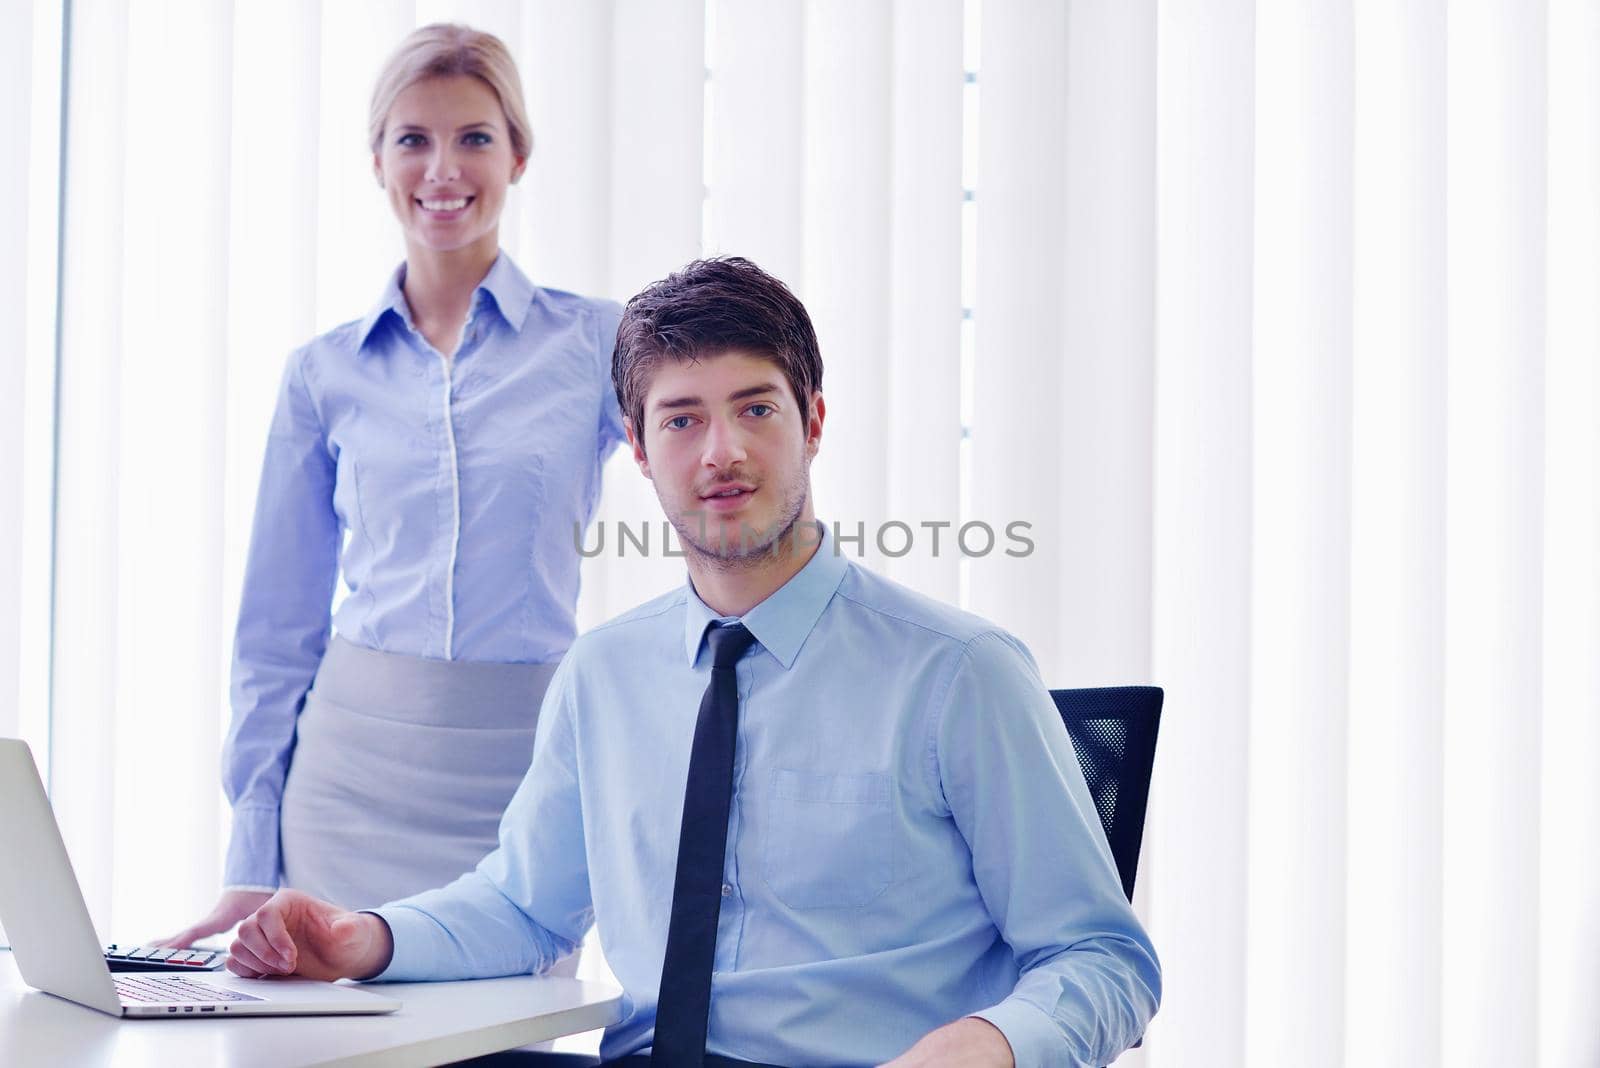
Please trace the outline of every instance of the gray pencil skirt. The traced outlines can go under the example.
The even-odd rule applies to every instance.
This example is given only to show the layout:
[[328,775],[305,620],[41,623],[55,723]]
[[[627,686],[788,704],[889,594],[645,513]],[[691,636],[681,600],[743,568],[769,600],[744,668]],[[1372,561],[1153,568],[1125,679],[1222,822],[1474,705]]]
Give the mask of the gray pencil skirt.
[[529,767],[540,703],[556,665],[441,661],[374,651],[334,638],[325,654],[297,724],[297,737],[281,805],[280,829],[285,884],[351,909],[369,908],[453,881],[496,847],[500,817]]

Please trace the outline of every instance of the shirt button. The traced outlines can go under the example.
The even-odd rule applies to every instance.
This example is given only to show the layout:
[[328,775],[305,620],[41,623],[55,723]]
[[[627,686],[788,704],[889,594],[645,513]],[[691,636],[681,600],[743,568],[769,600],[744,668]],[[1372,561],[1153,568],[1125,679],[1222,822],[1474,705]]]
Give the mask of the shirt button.
[[721,888],[721,893],[723,897],[727,897],[731,896],[733,889],[730,884],[724,883]]

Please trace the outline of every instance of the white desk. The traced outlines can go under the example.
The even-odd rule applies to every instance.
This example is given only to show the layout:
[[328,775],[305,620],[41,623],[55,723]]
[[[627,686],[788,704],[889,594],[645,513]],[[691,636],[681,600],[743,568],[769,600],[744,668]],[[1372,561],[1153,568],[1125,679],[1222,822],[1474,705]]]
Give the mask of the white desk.
[[210,1019],[122,1020],[25,987],[9,951],[0,951],[0,1064],[10,1068],[51,1068],[60,1064],[83,1068],[174,1068],[179,1065],[200,1068],[422,1068],[611,1025],[621,1018],[621,994],[610,985],[560,978],[517,977],[463,982],[376,985],[376,991],[403,1002],[401,1010],[389,1015]]

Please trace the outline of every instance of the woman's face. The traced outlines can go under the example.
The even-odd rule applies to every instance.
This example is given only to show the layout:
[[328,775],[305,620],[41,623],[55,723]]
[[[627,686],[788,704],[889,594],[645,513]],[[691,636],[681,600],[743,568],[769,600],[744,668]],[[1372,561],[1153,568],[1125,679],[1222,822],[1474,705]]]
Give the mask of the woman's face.
[[383,143],[374,157],[375,171],[404,230],[408,247],[444,252],[458,250],[483,241],[498,245],[497,227],[508,185],[520,176],[526,160],[514,156],[502,106],[493,90],[481,80],[468,74],[423,79],[406,88],[397,97],[387,116]]

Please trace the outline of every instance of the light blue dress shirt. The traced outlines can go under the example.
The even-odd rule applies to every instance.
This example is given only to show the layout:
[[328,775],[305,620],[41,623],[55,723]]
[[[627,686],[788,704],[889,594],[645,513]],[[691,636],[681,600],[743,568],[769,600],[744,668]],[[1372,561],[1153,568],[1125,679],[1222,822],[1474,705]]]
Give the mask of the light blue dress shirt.
[[[274,888],[279,880],[278,816],[298,715],[333,628],[343,638],[366,648],[427,658],[549,664],[561,658],[574,637],[580,558],[574,544],[574,524],[588,524],[598,496],[602,462],[624,435],[609,372],[620,306],[533,285],[503,252],[476,290],[458,351],[447,360],[415,329],[402,290],[404,264],[397,270],[379,302],[363,319],[337,327],[294,352],[288,360],[266,449],[237,629],[232,678],[232,723],[223,754],[224,785],[235,819],[224,875],[228,886]],[[331,612],[336,583],[341,572],[349,595]]]
[[[1154,949],[1126,901],[1071,743],[1028,652],[1016,639],[976,617],[924,598],[841,557],[828,537],[801,572],[741,619],[758,641],[736,667],[741,707],[708,1039],[709,1052],[774,1064],[874,1064],[899,1054],[932,1029],[967,1015],[981,1015],[1005,1033],[1020,1065],[1104,1065],[1139,1038],[1159,1003],[1160,973]],[[543,703],[532,766],[502,820],[499,848],[453,884],[377,909],[393,930],[395,953],[384,980],[445,979],[525,973],[547,967],[597,922],[605,956],[627,995],[625,1018],[604,1034],[602,1057],[620,1057],[650,1047],[673,890],[684,789],[697,712],[712,667],[703,634],[716,615],[688,588],[659,598],[580,637],[557,672]]]

